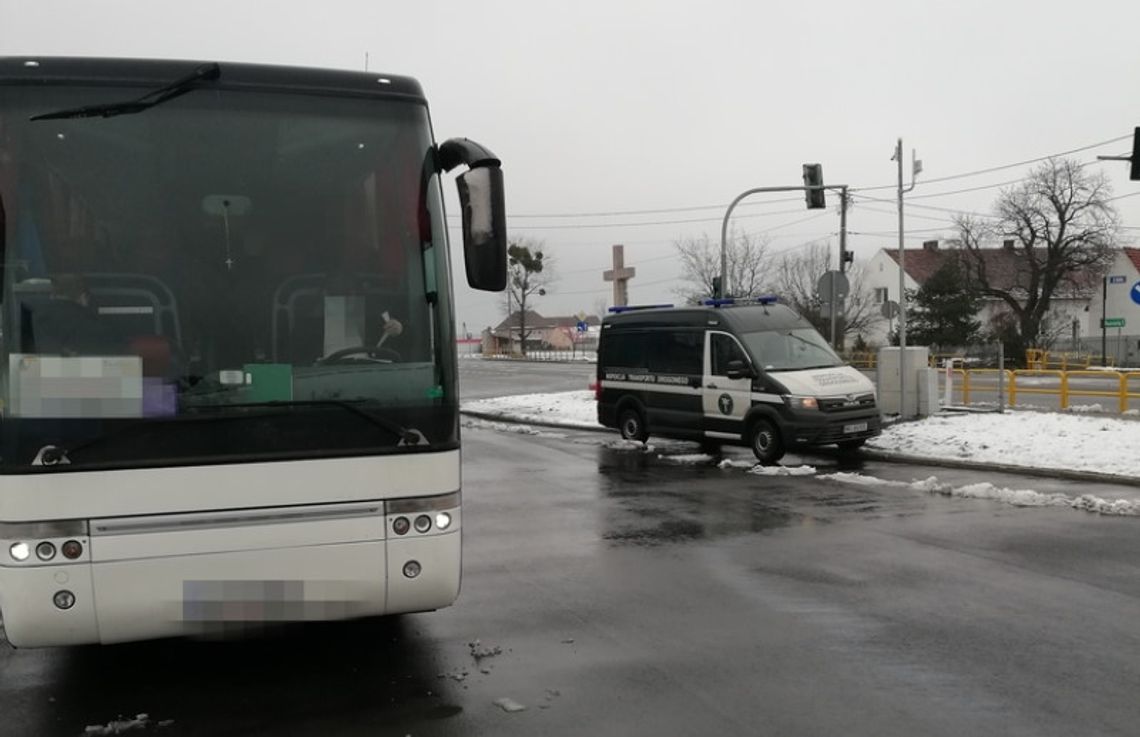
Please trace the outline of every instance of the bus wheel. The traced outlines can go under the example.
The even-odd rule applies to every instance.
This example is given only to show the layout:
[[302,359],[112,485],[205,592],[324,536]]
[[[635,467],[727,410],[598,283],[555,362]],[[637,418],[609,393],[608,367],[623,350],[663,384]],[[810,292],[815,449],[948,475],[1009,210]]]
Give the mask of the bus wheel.
[[766,465],[774,464],[785,454],[779,431],[768,419],[756,419],[751,427],[749,441],[750,446],[754,454],[761,464]]
[[631,407],[627,407],[620,412],[618,422],[620,433],[623,439],[644,442],[648,439],[648,431],[642,413],[637,408]]

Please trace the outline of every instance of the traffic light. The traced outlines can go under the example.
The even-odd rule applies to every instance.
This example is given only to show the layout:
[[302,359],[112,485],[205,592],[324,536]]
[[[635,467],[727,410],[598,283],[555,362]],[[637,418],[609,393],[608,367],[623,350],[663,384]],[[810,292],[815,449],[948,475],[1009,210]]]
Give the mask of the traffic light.
[[[803,164],[803,179],[805,187],[823,187],[822,166],[819,164]],[[825,191],[821,188],[805,190],[805,197],[808,209],[822,209],[826,208],[825,199]]]
[[714,276],[712,280],[713,290],[713,298],[719,299],[723,297],[722,285],[720,276]]
[[1134,128],[1134,138],[1130,169],[1130,180],[1136,181],[1140,179],[1140,127]]
[[853,263],[854,259],[854,253],[851,251],[847,251],[845,250],[842,255],[842,261],[845,263]]

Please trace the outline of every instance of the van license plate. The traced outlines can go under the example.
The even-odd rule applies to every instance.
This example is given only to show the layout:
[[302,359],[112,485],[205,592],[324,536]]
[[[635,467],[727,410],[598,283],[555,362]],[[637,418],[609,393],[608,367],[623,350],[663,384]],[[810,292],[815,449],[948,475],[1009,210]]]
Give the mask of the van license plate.
[[848,434],[867,431],[868,427],[868,423],[865,422],[861,423],[845,425],[843,428],[843,433]]

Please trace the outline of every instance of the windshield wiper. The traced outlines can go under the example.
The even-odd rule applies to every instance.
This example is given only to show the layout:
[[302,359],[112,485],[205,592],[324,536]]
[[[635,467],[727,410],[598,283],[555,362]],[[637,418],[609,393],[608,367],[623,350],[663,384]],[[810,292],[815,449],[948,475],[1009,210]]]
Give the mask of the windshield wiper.
[[37,115],[30,118],[31,121],[100,117],[107,118],[125,114],[135,114],[187,93],[199,87],[199,83],[216,81],[220,76],[220,67],[216,62],[199,66],[191,73],[165,86],[148,93],[134,100],[112,103],[85,106]]
[[[325,406],[341,408],[363,419],[373,426],[384,430],[398,439],[397,447],[431,445],[426,437],[417,429],[404,427],[396,423],[368,412],[348,401],[342,400],[308,400],[304,401],[277,401],[258,403],[244,403],[209,405],[195,409],[283,409],[308,406]],[[71,465],[70,454],[136,432],[149,432],[155,427],[155,423],[134,423],[117,431],[94,437],[71,448],[65,448],[52,444],[46,445],[39,450],[30,464],[34,466]],[[210,422],[251,417],[246,415],[211,414],[204,416],[192,417],[184,415],[166,424],[175,425],[188,422]]]
[[427,445],[431,444],[418,429],[404,427],[396,423],[366,411],[352,402],[344,400],[329,400],[272,401],[260,403],[217,405],[227,407],[264,407],[279,408],[284,407],[327,406],[341,408],[358,416],[375,426],[387,430],[400,439],[396,447],[414,445]]

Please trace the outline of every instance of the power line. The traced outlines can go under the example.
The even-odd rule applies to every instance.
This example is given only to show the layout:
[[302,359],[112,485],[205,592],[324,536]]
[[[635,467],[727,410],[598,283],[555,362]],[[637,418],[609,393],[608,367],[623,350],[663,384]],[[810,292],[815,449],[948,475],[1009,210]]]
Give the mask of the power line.
[[[930,179],[921,180],[919,184],[925,185],[971,177],[1023,166],[1105,146],[1111,144],[1131,139],[1133,135],[1125,135],[1089,145],[1026,160],[988,168]],[[898,185],[893,184],[869,187],[853,188],[849,191],[866,191],[896,189]]]
[[[559,213],[514,213],[508,216],[512,219],[544,219],[612,217],[667,214],[674,213],[697,212],[707,210],[725,209],[727,204],[710,204],[705,205],[635,210],[625,210]],[[1111,144],[1132,139],[1131,134],[1048,155],[1002,165],[930,179],[921,180],[917,183],[924,186],[935,183],[972,177],[1027,165],[1058,157],[1090,150]],[[768,200],[757,200],[739,203],[738,207],[757,207],[766,205],[801,201],[803,197],[790,197]],[[956,191],[913,196],[911,199],[940,196],[1016,184],[1019,180]],[[865,187],[851,187],[849,192],[885,190],[898,188],[896,184]],[[459,217],[455,214],[449,214],[449,218]],[[1087,165],[1096,162],[1086,162],[1081,165]],[[669,222],[660,224],[674,224]]]

